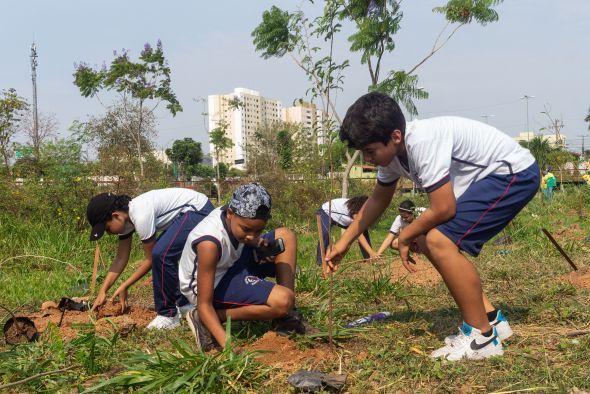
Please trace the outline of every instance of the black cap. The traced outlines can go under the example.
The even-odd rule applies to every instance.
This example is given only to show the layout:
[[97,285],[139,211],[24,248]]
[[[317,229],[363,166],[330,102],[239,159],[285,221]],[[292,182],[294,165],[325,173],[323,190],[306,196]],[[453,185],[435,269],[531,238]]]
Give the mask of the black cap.
[[90,240],[93,241],[100,239],[104,234],[106,227],[106,221],[109,219],[112,212],[112,208],[116,199],[116,195],[109,192],[107,193],[102,193],[95,196],[91,199],[87,207],[87,219],[92,227],[92,230],[90,236]]

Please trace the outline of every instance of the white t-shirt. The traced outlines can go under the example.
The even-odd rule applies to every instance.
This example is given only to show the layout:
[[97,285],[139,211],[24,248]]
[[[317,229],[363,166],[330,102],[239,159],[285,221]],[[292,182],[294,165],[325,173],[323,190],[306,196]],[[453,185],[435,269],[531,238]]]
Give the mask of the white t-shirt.
[[[329,207],[329,202],[325,202],[321,208],[328,215],[330,211],[332,221],[344,227],[348,227],[352,223],[353,219],[345,203],[350,199],[346,198],[338,198],[331,200],[331,207]],[[328,209],[331,208],[331,210]]]
[[456,198],[462,195],[470,184],[492,173],[499,174],[519,173],[533,164],[535,160],[531,153],[498,129],[481,122],[464,118],[448,116],[408,122],[405,134],[405,144],[408,160],[408,169],[403,165],[397,156],[386,166],[378,168],[378,183],[385,185],[391,184],[401,176],[411,179],[427,192],[433,191],[450,180]]
[[135,230],[142,241],[150,240],[157,231],[163,231],[170,225],[178,215],[189,210],[200,211],[208,201],[208,197],[201,193],[185,188],[168,188],[149,191],[134,198],[129,202],[129,218],[131,223],[127,224],[125,230],[120,236],[121,239],[126,238]]
[[[402,229],[408,226],[410,223],[402,219],[401,215],[397,215],[389,230],[391,234],[399,235]],[[416,217],[426,210],[426,208],[422,207],[413,208],[416,215]]]
[[213,241],[217,246],[220,258],[216,267],[214,283],[215,288],[227,271],[240,258],[245,244],[240,243],[232,236],[230,236],[225,219],[225,210],[218,208],[214,210],[195,227],[189,234],[179,262],[179,279],[180,291],[192,304],[196,305],[197,299],[197,277],[198,261],[196,250],[198,243],[205,241]]

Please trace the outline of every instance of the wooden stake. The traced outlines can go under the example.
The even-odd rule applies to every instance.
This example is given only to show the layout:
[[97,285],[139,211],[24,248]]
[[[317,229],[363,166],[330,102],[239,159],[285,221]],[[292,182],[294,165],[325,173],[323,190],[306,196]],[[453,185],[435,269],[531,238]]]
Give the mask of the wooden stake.
[[92,276],[91,283],[91,294],[94,294],[95,287],[96,283],[97,271],[98,267],[98,263],[100,256],[100,250],[98,242],[96,244],[94,260]]
[[322,263],[322,273],[324,280],[326,277],[327,273],[325,257],[325,247],[323,237],[323,231],[322,227],[321,218],[319,214],[316,215],[319,240],[321,261]]
[[577,271],[578,269],[576,265],[574,263],[553,237],[552,236],[546,229],[542,228],[542,232],[546,235],[556,248],[570,265],[572,267],[574,271]]

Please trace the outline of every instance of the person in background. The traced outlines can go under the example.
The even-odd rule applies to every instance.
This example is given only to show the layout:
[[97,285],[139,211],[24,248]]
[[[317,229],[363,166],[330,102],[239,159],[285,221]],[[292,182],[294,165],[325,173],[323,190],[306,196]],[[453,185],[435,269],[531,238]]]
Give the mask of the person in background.
[[[321,236],[323,240],[324,250],[324,254],[329,249],[330,237],[330,227],[335,225],[341,228],[346,229],[352,222],[368,198],[367,196],[356,196],[351,198],[338,198],[324,203],[316,213],[320,220],[321,224]],[[363,258],[367,259],[377,255],[372,248],[368,229],[358,237],[358,241]],[[321,245],[318,240],[317,249],[317,264],[321,266]]]
[[142,243],[145,258],[133,274],[117,288],[110,301],[119,300],[123,311],[127,308],[128,289],[143,276],[151,270],[155,308],[157,313],[156,318],[148,324],[147,329],[172,329],[180,325],[179,310],[183,315],[191,307],[186,298],[180,293],[178,279],[178,263],[187,237],[191,230],[213,210],[214,206],[204,194],[186,188],[168,188],[148,191],[134,198],[124,195],[116,195],[112,193],[101,193],[92,198],[87,207],[87,218],[92,228],[89,240],[96,241],[102,237],[105,232],[118,236],[118,246],[116,255],[91,309],[96,310],[107,302],[107,292],[119,277],[128,263],[131,250],[133,232],[137,234]]
[[[415,217],[426,210],[426,208],[420,207],[415,207],[414,203],[410,200],[405,200],[400,203],[398,209],[399,213],[392,224],[388,235],[383,242],[378,250],[377,255],[381,256],[384,251],[389,247],[396,250],[399,250],[398,243],[398,238],[401,231],[411,223],[412,223]],[[413,242],[411,249],[414,252],[420,251],[417,244]]]

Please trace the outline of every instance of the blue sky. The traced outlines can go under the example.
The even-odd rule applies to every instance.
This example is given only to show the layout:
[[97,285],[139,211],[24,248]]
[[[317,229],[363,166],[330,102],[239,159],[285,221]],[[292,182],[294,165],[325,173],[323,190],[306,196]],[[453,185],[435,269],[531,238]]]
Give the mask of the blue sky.
[[[255,52],[250,34],[260,21],[262,12],[274,5],[291,10],[303,3],[304,9],[313,13],[314,7],[298,1],[237,0],[157,2],[150,0],[105,0],[98,2],[66,0],[51,2],[39,0],[21,0],[3,3],[0,66],[0,89],[13,88],[30,100],[32,95],[29,58],[29,47],[34,38],[38,48],[38,100],[40,112],[54,113],[60,123],[60,135],[64,136],[73,120],[85,120],[88,114],[99,114],[105,110],[95,99],[82,98],[72,82],[75,62],[84,61],[93,65],[109,64],[114,49],[128,48],[132,57],[138,54],[145,42],[155,43],[160,38],[172,70],[173,87],[185,111],[173,117],[160,110],[158,146],[167,147],[177,138],[191,137],[202,142],[208,141],[201,116],[202,105],[192,99],[213,94],[228,93],[236,87],[244,87],[260,91],[263,96],[278,99],[288,106],[295,98],[304,97],[308,86],[306,78],[289,58],[264,60]],[[590,43],[590,0],[507,0],[498,7],[500,21],[487,26],[471,25],[463,27],[447,45],[418,70],[421,85],[430,93],[430,99],[418,102],[419,117],[458,115],[483,120],[482,115],[493,115],[488,122],[512,136],[524,131],[526,123],[526,105],[519,97],[525,94],[537,96],[529,102],[529,116],[531,128],[547,127],[547,118],[541,113],[547,105],[553,117],[563,119],[563,130],[573,151],[581,148],[581,135],[590,136],[584,119],[590,106],[590,55],[587,48]],[[404,17],[402,27],[396,38],[396,51],[384,60],[385,69],[409,69],[427,54],[444,23],[443,16],[431,12],[432,8],[442,4],[444,0],[407,1],[403,2]],[[337,106],[340,115],[359,96],[365,93],[369,80],[367,69],[359,65],[358,55],[349,53],[346,37],[342,36],[335,46],[335,58],[350,59],[352,65],[346,72],[344,92],[338,95]]]

